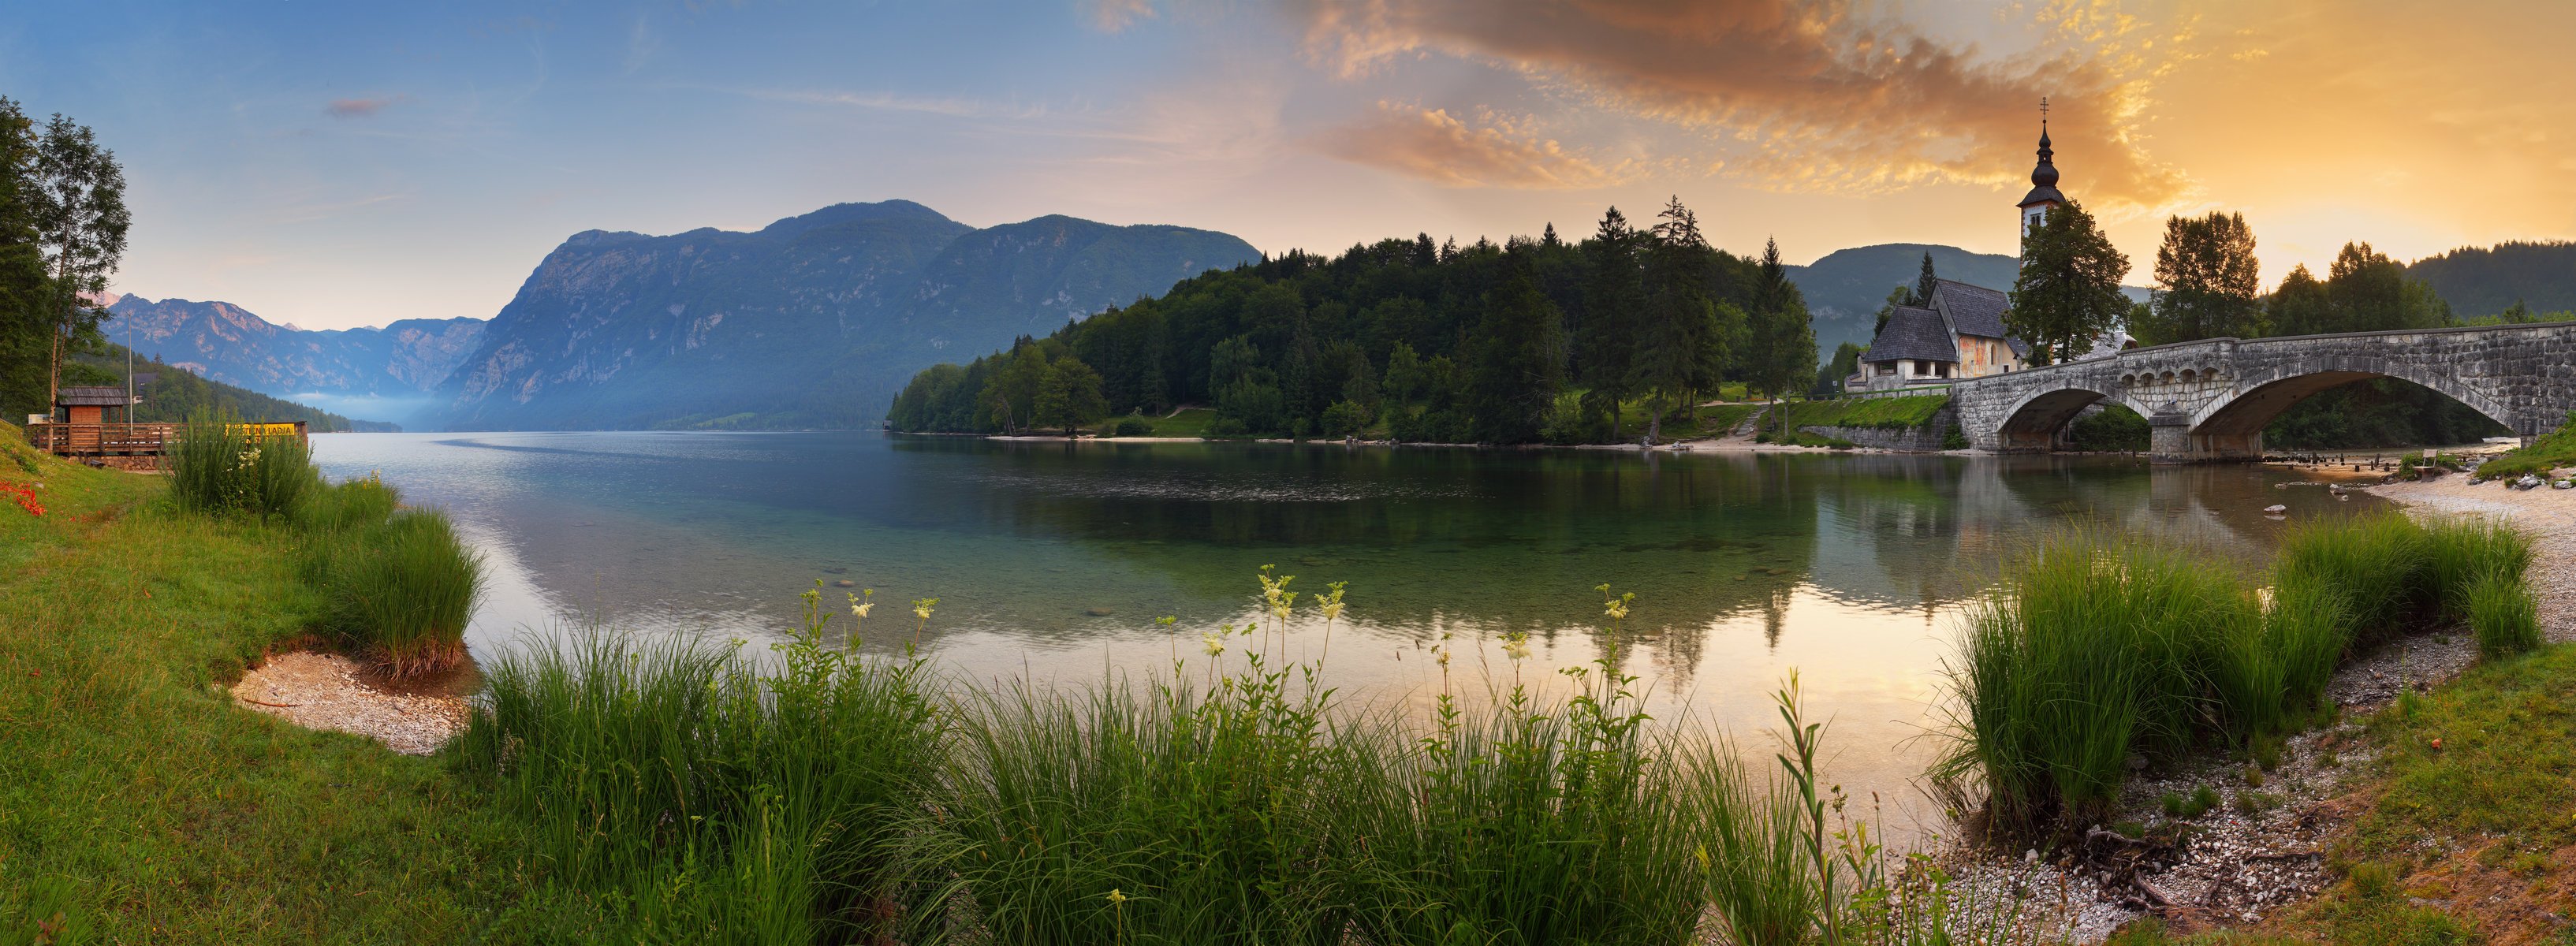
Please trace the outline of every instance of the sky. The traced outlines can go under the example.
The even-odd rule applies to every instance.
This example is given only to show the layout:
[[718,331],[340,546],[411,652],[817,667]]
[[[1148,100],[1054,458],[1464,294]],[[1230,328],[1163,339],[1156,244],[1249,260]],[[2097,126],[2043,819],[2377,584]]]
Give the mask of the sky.
[[2220,210],[2247,216],[2269,285],[2298,263],[2320,270],[2351,239],[2403,260],[2507,240],[2576,238],[2576,73],[2561,64],[2576,30],[2576,4],[2562,0],[1216,0],[916,0],[905,2],[374,3],[87,0],[29,5],[0,20],[0,94],[93,127],[124,164],[135,221],[118,292],[233,302],[274,321],[321,329],[496,313],[549,249],[579,230],[748,229],[836,202],[912,199],[977,227],[1060,213],[1120,224],[1165,223],[1231,232],[1267,252],[1336,250],[1384,237],[1588,233],[1608,205],[1641,219],[1678,196],[1717,246],[1751,253],[1772,237],[1793,263],[1851,246],[1913,241],[2011,253],[2045,95],[2063,190],[2097,214],[2146,285],[2166,217]]

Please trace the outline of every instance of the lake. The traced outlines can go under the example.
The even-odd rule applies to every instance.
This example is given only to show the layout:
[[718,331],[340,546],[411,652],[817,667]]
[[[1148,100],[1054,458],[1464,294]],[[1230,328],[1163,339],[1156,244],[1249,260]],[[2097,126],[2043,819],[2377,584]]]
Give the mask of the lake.
[[[1926,810],[1911,781],[1938,749],[1936,697],[1961,612],[2016,547],[2048,531],[2084,523],[2191,542],[2255,566],[2281,527],[2262,507],[2287,503],[2289,520],[2380,505],[2367,496],[2340,502],[2320,488],[2273,488],[2291,476],[2251,466],[2153,467],[2135,459],[1353,447],[1331,444],[1009,442],[855,432],[755,433],[319,434],[314,455],[334,479],[379,472],[413,503],[444,507],[490,562],[490,592],[467,637],[479,658],[590,622],[640,634],[696,633],[761,643],[797,625],[800,594],[820,578],[874,589],[880,602],[862,635],[869,650],[890,654],[915,639],[911,600],[939,599],[918,645],[959,677],[1087,684],[1113,672],[1154,673],[1200,657],[1202,634],[1259,615],[1257,570],[1269,564],[1309,595],[1346,581],[1347,611],[1329,634],[1303,600],[1283,647],[1301,660],[1328,656],[1326,677],[1352,701],[1401,710],[1424,707],[1445,685],[1432,648],[1454,650],[1446,686],[1471,697],[1514,682],[1556,688],[1559,670],[1612,654],[1595,585],[1637,594],[1616,659],[1648,689],[1649,711],[1675,725],[1722,726],[1755,745],[1775,719],[1767,697],[1797,669],[1813,716],[1830,720],[1831,772],[1865,805],[1876,791],[1899,832]],[[1530,659],[1509,661],[1501,638],[1529,634]]]

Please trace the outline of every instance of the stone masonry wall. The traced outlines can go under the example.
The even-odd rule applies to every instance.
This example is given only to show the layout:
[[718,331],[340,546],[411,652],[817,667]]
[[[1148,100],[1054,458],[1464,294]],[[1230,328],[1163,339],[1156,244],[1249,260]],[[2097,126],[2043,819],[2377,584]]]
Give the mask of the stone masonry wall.
[[1798,429],[1807,432],[1848,441],[1862,447],[1917,453],[1943,451],[1946,432],[1959,421],[1955,406],[1945,406],[1919,427],[1900,429],[1814,425],[1803,425]]
[[2049,432],[2096,400],[2126,404],[2157,426],[2157,458],[2179,460],[2230,457],[2259,451],[2259,429],[2271,416],[2314,391],[2366,377],[2396,377],[2434,389],[2492,417],[2526,439],[2555,429],[2576,406],[2576,323],[2363,333],[2248,340],[2215,339],[2127,351],[2116,356],[1956,382],[1950,390],[1964,431],[1975,447],[1991,450],[2044,449]]

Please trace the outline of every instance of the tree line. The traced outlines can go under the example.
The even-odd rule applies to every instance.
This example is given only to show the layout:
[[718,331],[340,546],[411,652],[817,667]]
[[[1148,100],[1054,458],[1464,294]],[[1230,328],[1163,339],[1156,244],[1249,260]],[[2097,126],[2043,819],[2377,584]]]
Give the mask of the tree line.
[[17,418],[50,411],[53,389],[82,379],[66,356],[99,350],[104,341],[98,328],[108,314],[89,300],[104,291],[125,250],[130,214],[124,203],[124,176],[112,152],[98,142],[92,130],[58,114],[38,123],[18,102],[0,96],[0,417]]
[[[1581,242],[1564,241],[1550,223],[1539,237],[1436,243],[1426,234],[1359,245],[1330,257],[1298,251],[1182,281],[1160,298],[1142,299],[963,365],[940,365],[918,374],[894,401],[887,425],[900,431],[992,433],[1081,426],[1115,413],[1159,414],[1179,405],[1212,406],[1211,435],[1342,436],[1382,430],[1393,439],[1426,442],[1609,442],[1661,434],[1660,425],[1732,382],[1769,397],[1802,392],[1814,382],[1817,359],[1805,304],[1773,243],[1755,258],[1710,247],[1692,211],[1675,198],[1649,227],[1636,227],[1614,206]],[[1631,426],[1622,408],[1642,408],[1642,431]]]

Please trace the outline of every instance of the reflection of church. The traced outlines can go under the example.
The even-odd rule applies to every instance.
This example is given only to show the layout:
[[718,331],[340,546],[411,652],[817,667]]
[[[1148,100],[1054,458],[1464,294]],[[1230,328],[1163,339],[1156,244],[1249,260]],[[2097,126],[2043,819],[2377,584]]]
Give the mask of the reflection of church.
[[[1937,278],[1931,293],[1917,305],[1896,305],[1859,360],[1859,371],[1843,381],[1847,392],[1894,390],[2008,372],[2028,367],[2029,344],[2008,334],[2002,317],[2009,304],[2005,291]],[[2047,210],[2062,205],[2066,199],[2055,186],[2060,175],[2053,165],[2053,152],[2044,117],[2031,189],[2018,205],[2018,228],[2024,236],[2041,222]]]

